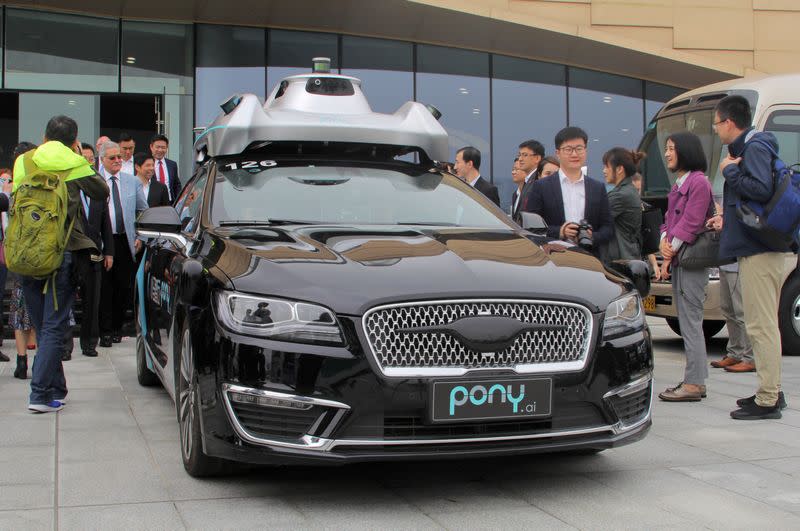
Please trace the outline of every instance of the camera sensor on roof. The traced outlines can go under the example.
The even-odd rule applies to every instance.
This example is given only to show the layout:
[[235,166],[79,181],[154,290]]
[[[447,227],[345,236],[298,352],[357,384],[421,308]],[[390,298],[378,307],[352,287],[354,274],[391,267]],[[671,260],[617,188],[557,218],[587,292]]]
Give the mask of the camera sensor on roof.
[[312,59],[312,73],[331,73],[331,59],[327,57],[316,57]]

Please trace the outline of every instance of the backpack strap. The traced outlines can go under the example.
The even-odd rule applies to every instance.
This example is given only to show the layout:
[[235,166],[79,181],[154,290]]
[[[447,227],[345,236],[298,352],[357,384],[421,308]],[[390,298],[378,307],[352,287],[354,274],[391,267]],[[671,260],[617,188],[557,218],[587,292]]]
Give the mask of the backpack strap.
[[33,160],[33,157],[36,151],[35,149],[23,154],[23,167],[25,171],[25,177],[29,177],[33,173],[36,171],[37,167]]

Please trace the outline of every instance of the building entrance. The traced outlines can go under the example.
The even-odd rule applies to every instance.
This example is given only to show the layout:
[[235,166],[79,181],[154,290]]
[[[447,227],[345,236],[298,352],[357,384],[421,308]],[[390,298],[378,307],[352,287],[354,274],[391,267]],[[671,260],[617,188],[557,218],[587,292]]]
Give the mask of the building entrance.
[[0,97],[0,167],[11,167],[13,148],[18,142],[27,141],[39,144],[42,140],[47,120],[54,115],[63,114],[77,120],[80,140],[93,145],[99,136],[104,135],[117,142],[122,132],[128,133],[136,141],[136,151],[147,151],[152,135],[165,129],[162,115],[163,97],[159,95],[54,93],[38,92],[1,92]]

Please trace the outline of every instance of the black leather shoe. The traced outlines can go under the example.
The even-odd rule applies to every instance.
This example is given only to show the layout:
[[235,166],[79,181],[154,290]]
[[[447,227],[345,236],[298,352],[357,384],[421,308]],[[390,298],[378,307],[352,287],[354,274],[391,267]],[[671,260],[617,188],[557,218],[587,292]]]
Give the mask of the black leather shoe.
[[62,356],[61,360],[64,361],[69,361],[72,359],[72,355],[71,352],[65,352]]
[[121,343],[122,338],[121,335],[113,335],[112,338],[112,342],[115,343]]
[[730,415],[733,419],[740,420],[755,420],[776,419],[780,419],[782,415],[778,405],[767,407],[760,406],[754,402],[746,404],[739,409],[730,413]]
[[82,353],[84,356],[91,357],[96,357],[98,356],[98,352],[94,349],[90,349],[92,350],[83,350]]
[[99,342],[99,346],[104,347],[111,347],[113,343],[112,342],[112,337],[110,336],[102,336]]
[[[737,406],[742,407],[751,404],[755,404],[755,394],[747,398],[739,399],[736,402]],[[783,391],[780,391],[778,400],[777,405],[780,410],[786,409],[787,405]]]

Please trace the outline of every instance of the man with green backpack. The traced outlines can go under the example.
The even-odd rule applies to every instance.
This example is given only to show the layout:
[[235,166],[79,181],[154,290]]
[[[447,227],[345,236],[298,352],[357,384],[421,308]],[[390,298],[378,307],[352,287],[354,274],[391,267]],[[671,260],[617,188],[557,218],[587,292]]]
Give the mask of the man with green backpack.
[[13,191],[5,243],[7,268],[21,275],[25,302],[37,335],[38,348],[32,368],[31,391],[28,409],[35,414],[61,410],[66,400],[67,390],[61,359],[64,350],[64,340],[69,324],[69,313],[74,295],[73,267],[79,260],[88,260],[91,254],[99,252],[93,240],[85,234],[86,218],[81,204],[80,191],[93,200],[107,200],[109,188],[80,153],[77,122],[66,116],[54,116],[47,124],[43,144],[15,160]]

